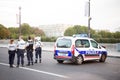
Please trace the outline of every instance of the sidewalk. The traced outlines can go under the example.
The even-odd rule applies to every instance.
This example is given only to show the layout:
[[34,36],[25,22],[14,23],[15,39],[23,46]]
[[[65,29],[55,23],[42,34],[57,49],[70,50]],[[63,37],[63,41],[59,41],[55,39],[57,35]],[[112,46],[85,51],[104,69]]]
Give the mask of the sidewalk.
[[[120,58],[120,52],[118,52],[117,50],[107,49],[108,50],[108,57],[115,57],[115,58]],[[45,45],[42,48],[43,51],[50,51],[50,52],[54,52],[54,46],[52,45],[45,46]],[[7,44],[2,44],[0,43],[0,47],[6,48],[7,47]],[[46,43],[45,43],[46,44]]]
[[108,57],[111,57],[120,58],[120,52],[114,51],[112,51],[108,50]]

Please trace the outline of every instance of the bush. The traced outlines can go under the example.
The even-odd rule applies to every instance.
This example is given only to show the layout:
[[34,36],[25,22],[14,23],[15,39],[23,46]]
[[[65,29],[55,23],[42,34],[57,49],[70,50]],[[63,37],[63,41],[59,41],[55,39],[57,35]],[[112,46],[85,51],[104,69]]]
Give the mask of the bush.
[[45,37],[41,37],[41,41],[46,42],[55,42],[56,41],[56,37],[47,37],[43,36]]
[[102,43],[120,43],[120,39],[112,38],[94,38],[97,42]]

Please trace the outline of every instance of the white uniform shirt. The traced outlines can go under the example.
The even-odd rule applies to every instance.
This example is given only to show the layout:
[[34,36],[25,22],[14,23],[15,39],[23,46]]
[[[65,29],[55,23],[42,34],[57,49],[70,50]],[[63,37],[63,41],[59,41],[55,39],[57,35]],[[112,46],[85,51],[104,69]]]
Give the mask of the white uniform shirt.
[[12,43],[14,44],[8,44],[8,50],[12,51],[16,50],[16,44]]
[[20,49],[25,49],[26,45],[26,43],[22,38],[19,42],[18,40],[17,48]]
[[33,40],[28,40],[28,43],[27,41],[26,46],[30,46],[28,45],[33,44]]
[[35,42],[35,49],[39,47],[42,47],[42,43],[40,41],[36,41],[38,42]]

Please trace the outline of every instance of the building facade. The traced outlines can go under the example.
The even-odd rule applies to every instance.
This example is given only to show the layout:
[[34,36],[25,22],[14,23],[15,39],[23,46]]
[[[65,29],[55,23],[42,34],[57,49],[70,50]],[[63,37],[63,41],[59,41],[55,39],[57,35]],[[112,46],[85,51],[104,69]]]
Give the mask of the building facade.
[[64,24],[53,24],[49,25],[40,25],[39,28],[42,29],[47,37],[55,37],[64,36],[64,33],[67,28],[72,26],[74,25]]

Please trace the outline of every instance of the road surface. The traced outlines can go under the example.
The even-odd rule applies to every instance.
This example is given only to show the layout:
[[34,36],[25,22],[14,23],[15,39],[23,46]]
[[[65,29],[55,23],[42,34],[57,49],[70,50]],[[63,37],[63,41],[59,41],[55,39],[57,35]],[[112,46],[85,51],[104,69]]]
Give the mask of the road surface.
[[[17,68],[9,68],[8,61],[8,56],[7,49],[5,48],[0,48],[0,80],[119,80],[120,78],[120,58],[112,58],[108,57],[105,63],[100,63],[97,61],[93,61],[85,62],[81,65],[76,65],[70,62],[67,62],[67,61],[62,64],[56,63],[58,62],[53,59],[53,52],[45,51],[42,52],[42,63],[38,63],[30,66],[28,66]],[[27,60],[25,56],[25,64],[27,64]],[[15,66],[16,64],[16,57],[15,59]]]

